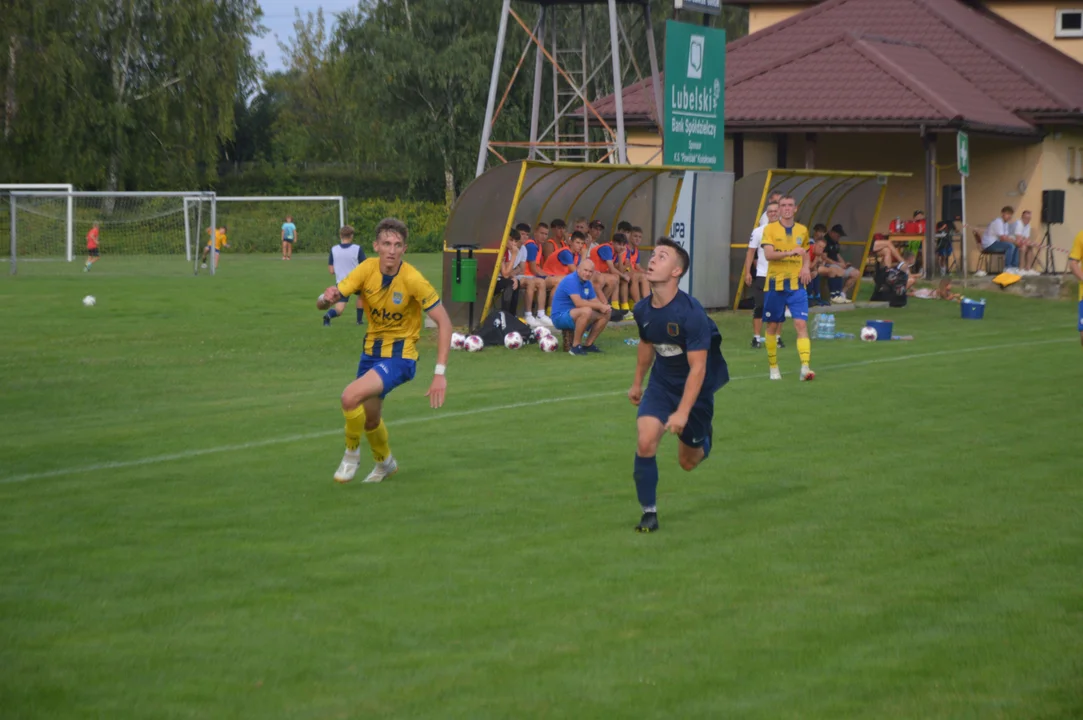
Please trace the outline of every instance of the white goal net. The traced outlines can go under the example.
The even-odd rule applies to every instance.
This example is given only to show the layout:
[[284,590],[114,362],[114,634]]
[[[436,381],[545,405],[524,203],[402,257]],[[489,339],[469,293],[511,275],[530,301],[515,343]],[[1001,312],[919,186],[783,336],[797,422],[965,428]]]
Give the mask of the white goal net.
[[218,228],[224,228],[232,253],[252,253],[281,254],[284,225],[289,221],[294,229],[293,253],[326,253],[329,247],[338,242],[338,230],[345,224],[346,206],[342,196],[216,196]]
[[11,239],[10,260],[11,272],[66,273],[74,269],[58,263],[94,259],[94,271],[112,274],[182,274],[192,271],[203,245],[201,227],[211,225],[215,206],[213,192],[80,192],[11,190],[7,212]]

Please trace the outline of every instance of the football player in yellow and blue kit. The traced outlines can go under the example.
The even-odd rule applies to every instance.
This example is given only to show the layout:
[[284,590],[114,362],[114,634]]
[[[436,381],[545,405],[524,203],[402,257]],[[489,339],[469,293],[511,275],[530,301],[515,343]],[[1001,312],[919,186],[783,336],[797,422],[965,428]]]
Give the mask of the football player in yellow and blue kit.
[[810,281],[809,261],[807,251],[810,243],[808,228],[795,220],[796,202],[792,196],[783,196],[779,202],[779,219],[765,227],[760,245],[768,264],[764,303],[764,320],[767,326],[765,344],[767,349],[771,380],[778,380],[782,377],[777,363],[778,336],[781,324],[785,318],[785,310],[789,307],[797,335],[797,347],[801,363],[800,380],[813,380],[815,376],[809,366],[811,346],[807,327],[808,311],[808,299],[806,288]]
[[369,313],[370,324],[355,378],[342,393],[341,404],[345,422],[346,451],[333,479],[344,484],[353,479],[360,461],[360,443],[362,431],[366,435],[376,465],[363,482],[379,482],[396,472],[398,467],[389,447],[388,432],[382,418],[383,399],[394,389],[414,378],[418,354],[416,346],[422,326],[422,313],[427,313],[438,326],[437,362],[427,395],[433,409],[442,407],[446,389],[446,365],[449,355],[452,327],[450,319],[435,289],[414,267],[403,261],[408,232],[405,224],[395,218],[386,218],[377,225],[374,247],[377,257],[366,259],[337,284],[326,289],[318,300],[321,311],[359,292]]
[[[213,240],[213,258],[214,268],[217,268],[219,255],[222,249],[228,247],[227,229],[225,226],[215,229]],[[207,227],[208,241],[202,253],[202,262],[201,267],[207,269],[207,256],[212,252],[211,228]]]
[[1072,249],[1069,256],[1069,261],[1068,265],[1070,270],[1080,281],[1079,294],[1079,311],[1078,328],[1081,338],[1081,343],[1083,343],[1083,231],[1080,231],[1075,238]]

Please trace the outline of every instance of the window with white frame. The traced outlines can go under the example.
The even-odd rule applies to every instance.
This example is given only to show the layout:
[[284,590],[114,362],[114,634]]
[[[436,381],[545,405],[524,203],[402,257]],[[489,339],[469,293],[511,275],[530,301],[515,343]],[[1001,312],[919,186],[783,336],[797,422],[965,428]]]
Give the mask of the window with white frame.
[[1077,9],[1064,9],[1056,11],[1056,25],[1055,36],[1058,38],[1083,38],[1083,8]]

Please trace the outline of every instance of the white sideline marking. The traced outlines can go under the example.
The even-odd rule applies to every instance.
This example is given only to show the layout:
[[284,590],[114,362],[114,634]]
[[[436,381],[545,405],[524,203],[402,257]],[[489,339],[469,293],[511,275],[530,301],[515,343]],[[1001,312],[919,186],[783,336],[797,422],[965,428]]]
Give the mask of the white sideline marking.
[[[132,460],[101,463],[77,467],[11,476],[0,479],[0,485],[19,483],[28,481],[103,470],[127,468],[193,458],[211,454],[241,451],[304,440],[323,438],[340,434],[342,429],[298,434],[245,443],[198,449]],[[543,399],[428,415],[389,421],[386,425],[395,426],[470,416],[576,400],[606,397],[625,394],[626,390],[605,392]],[[1075,338],[1058,338],[921,353],[866,360],[823,367],[816,371],[843,369],[934,357],[955,355],[1019,347],[1026,347],[1076,341]],[[764,372],[753,375],[731,377],[730,382],[764,378]]]

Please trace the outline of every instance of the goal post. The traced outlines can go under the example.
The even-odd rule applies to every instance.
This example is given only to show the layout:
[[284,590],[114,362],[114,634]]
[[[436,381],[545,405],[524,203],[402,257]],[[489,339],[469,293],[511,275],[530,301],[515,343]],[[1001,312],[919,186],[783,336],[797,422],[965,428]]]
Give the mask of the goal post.
[[[27,183],[23,184],[13,183],[0,183],[0,191],[62,191],[70,193],[75,189],[72,184]],[[66,239],[66,251],[67,261],[71,262],[73,258],[73,249],[74,239],[71,229],[73,225],[74,209],[74,203],[72,198],[68,197],[66,204],[66,217],[68,232]],[[14,213],[8,217],[12,227],[12,234],[14,234]],[[10,273],[15,274],[14,260],[13,258]]]
[[[107,267],[116,272],[173,274],[184,269],[196,256],[197,235],[193,234],[189,213],[189,200],[194,198],[209,203],[212,224],[214,219],[214,193],[205,191],[75,191],[17,189],[10,192],[11,256],[12,274],[19,267],[47,267],[47,261],[70,261],[83,250],[75,247],[76,237],[83,238],[97,224],[101,256],[111,259]],[[185,260],[184,265],[177,262],[182,256]]]

